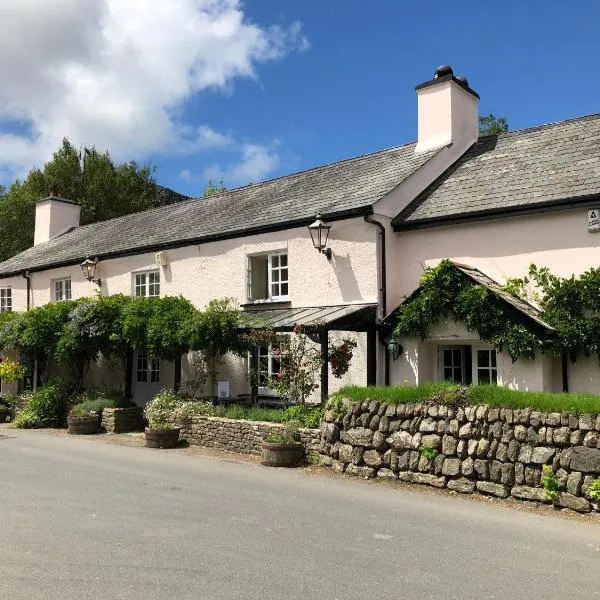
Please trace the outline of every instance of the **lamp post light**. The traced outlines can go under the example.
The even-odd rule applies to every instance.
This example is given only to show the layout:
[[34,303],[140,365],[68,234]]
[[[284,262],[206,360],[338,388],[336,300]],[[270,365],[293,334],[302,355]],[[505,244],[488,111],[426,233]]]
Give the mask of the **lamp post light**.
[[403,347],[397,338],[392,337],[388,340],[387,345],[388,352],[391,357],[395,362],[403,352]]
[[98,262],[97,258],[92,259],[88,257],[80,265],[82,269],[85,279],[90,282],[94,283],[99,286],[101,285],[101,278],[95,278],[96,271]]
[[331,225],[322,220],[321,214],[317,214],[316,219],[312,224],[308,226],[312,241],[314,246],[318,251],[326,256],[328,260],[331,260],[332,254],[331,248],[326,247]]

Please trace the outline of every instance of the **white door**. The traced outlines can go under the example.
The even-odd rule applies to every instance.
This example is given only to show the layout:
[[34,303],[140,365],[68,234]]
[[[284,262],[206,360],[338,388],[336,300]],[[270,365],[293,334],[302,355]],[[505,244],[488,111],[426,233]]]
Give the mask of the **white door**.
[[139,406],[144,406],[162,389],[161,380],[161,363],[159,359],[149,357],[146,353],[136,351],[134,354],[133,371],[133,400]]

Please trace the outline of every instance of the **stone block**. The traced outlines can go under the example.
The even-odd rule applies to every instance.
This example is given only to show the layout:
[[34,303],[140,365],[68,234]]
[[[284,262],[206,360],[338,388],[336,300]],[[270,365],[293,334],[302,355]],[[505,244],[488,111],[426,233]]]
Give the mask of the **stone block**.
[[600,434],[595,431],[588,431],[585,435],[583,442],[583,446],[594,448],[598,448],[599,444]]
[[376,476],[377,478],[387,480],[394,480],[398,479],[398,477],[392,470],[385,468],[381,468],[377,471]]
[[397,405],[391,404],[385,404],[385,411],[383,415],[381,416],[385,416],[391,419],[395,418],[397,414]]
[[409,432],[405,431],[396,432],[386,439],[387,443],[395,449],[400,450],[410,449],[412,446],[412,436]]
[[540,485],[541,477],[541,468],[531,467],[527,466],[525,469],[525,483],[531,487],[536,487]]
[[593,430],[595,425],[595,418],[590,414],[584,414],[579,417],[578,426],[580,430],[586,431]]
[[529,487],[530,486],[516,485],[511,490],[511,495],[515,498],[522,500],[534,501],[539,502],[549,502],[545,490],[541,488]]
[[442,469],[442,474],[450,476],[455,476],[460,474],[461,464],[460,459],[456,458],[445,458],[443,462]]
[[349,475],[360,477],[366,479],[370,478],[375,476],[375,469],[367,466],[359,466],[351,464],[346,467],[345,473]]
[[531,462],[535,464],[547,464],[551,461],[554,456],[556,451],[555,448],[543,446],[538,446],[533,449],[531,457]]
[[512,424],[514,421],[513,409],[503,408],[502,408],[500,412],[500,416],[501,420],[508,424]]
[[561,425],[561,417],[560,413],[552,412],[553,413],[548,413],[546,417],[546,425],[554,427],[557,427]]
[[461,464],[461,469],[464,476],[468,477],[472,477],[475,475],[474,464],[473,459],[469,457],[463,460]]
[[478,445],[478,441],[474,439],[468,439],[467,442],[467,451],[468,455],[472,457],[476,456],[477,447]]
[[351,459],[351,463],[355,465],[359,465],[362,464],[362,460],[365,450],[364,448],[359,446],[354,446],[352,452]]
[[527,438],[527,428],[526,428],[522,425],[516,425],[514,429],[514,435],[516,440],[520,442],[525,442]]
[[497,450],[499,444],[498,440],[495,439],[490,442],[490,446],[486,457],[490,459],[495,458]]
[[500,409],[496,408],[490,408],[488,412],[487,418],[488,422],[492,423],[499,420],[500,418]]
[[419,431],[412,436],[411,445],[411,447],[416,450],[420,449],[420,448],[422,444],[422,435]]
[[585,432],[580,430],[576,430],[571,433],[570,438],[570,445],[573,446],[578,446],[583,444],[583,440],[584,438]]
[[460,478],[456,479],[452,479],[448,480],[447,484],[447,488],[453,491],[461,493],[472,493],[475,488],[475,482],[471,480],[464,478]]
[[503,433],[502,422],[497,421],[489,425],[488,433],[488,437],[493,438],[496,440],[501,440]]
[[411,450],[409,454],[409,470],[413,471],[417,471],[418,469],[419,463],[421,456],[419,452],[415,450]]
[[556,470],[555,474],[558,484],[561,489],[566,489],[568,480],[568,477],[569,473],[565,470],[560,468]]
[[353,446],[346,444],[338,444],[338,460],[343,463],[350,463],[352,459]]
[[516,463],[515,466],[515,483],[518,485],[523,485],[525,482],[525,477],[524,472],[525,468],[523,464],[521,463]]
[[416,473],[409,471],[401,471],[398,475],[400,480],[408,482],[428,485],[439,488],[445,487],[446,483],[446,477],[439,477],[432,474]]
[[508,449],[508,460],[512,462],[517,462],[520,451],[520,445],[515,438],[509,442]]
[[570,444],[571,430],[567,427],[560,427],[555,429],[553,433],[553,443],[558,446],[566,446]]
[[579,512],[591,512],[591,507],[590,502],[584,498],[577,497],[567,492],[559,492],[558,497],[558,504],[562,507],[570,509]]
[[484,458],[486,457],[489,450],[490,444],[489,440],[483,438],[479,440],[477,444],[476,455],[479,458]]
[[540,412],[536,411],[532,411],[530,415],[529,423],[532,427],[536,428],[540,426],[541,425]]
[[[389,423],[389,433],[395,433],[395,432],[400,430],[402,426],[402,421],[399,419],[391,419]],[[380,422],[380,426],[381,428],[381,424]]]
[[409,467],[409,463],[410,451],[405,451],[397,454],[397,462],[395,467],[392,460],[390,466],[395,470],[407,470]]
[[469,422],[460,427],[458,435],[460,439],[468,439],[472,437],[473,433],[473,423]]
[[439,451],[442,444],[442,440],[440,436],[436,434],[429,434],[427,435],[423,435],[420,442],[421,447],[428,447],[433,448]]
[[381,454],[375,450],[369,450],[363,453],[362,459],[367,466],[374,468],[380,468],[383,464],[383,458]]
[[568,425],[570,429],[574,430],[579,428],[579,420],[578,416],[570,413],[568,415]]
[[438,454],[435,458],[433,462],[433,470],[436,475],[441,475],[445,457],[443,454]]
[[538,432],[534,427],[530,426],[527,430],[527,437],[526,441],[529,443],[534,445],[539,443],[540,442],[540,438]]
[[575,471],[579,471],[583,473],[600,473],[600,449],[583,447],[577,447],[572,449],[572,453],[570,463],[571,470]]
[[[369,428],[374,432],[378,430],[380,423],[380,418],[378,414],[376,414],[372,416],[372,417],[369,424]],[[380,430],[385,432],[385,429]]]
[[533,447],[528,444],[522,444],[520,448],[519,456],[518,457],[518,461],[524,464],[530,463],[532,458],[533,452]]
[[588,475],[584,476],[584,477],[581,489],[581,495],[588,499],[590,499],[590,494],[589,496],[590,489],[595,479],[595,476]]
[[492,495],[499,497],[504,498],[508,496],[510,492],[509,488],[501,484],[489,482],[490,481],[477,481],[476,486],[477,490],[482,493]]
[[343,433],[343,441],[349,444],[356,446],[370,447],[372,445],[373,435],[374,432],[367,428],[357,427],[344,432]]
[[579,496],[581,494],[581,490],[583,481],[583,476],[581,472],[573,471],[568,475],[566,488],[569,493],[575,496]]
[[562,468],[569,469],[572,455],[574,449],[572,448],[566,448],[561,451],[560,456],[560,465]]
[[468,445],[466,440],[459,440],[456,447],[456,454],[459,458],[464,459],[468,456]]
[[447,456],[452,456],[456,454],[457,449],[458,441],[455,437],[448,435],[444,435],[442,439],[442,453]]
[[396,409],[395,413],[397,418],[403,418],[406,414],[406,405],[402,404],[398,404],[397,406],[396,404]]
[[421,454],[418,464],[418,471],[426,473],[433,471],[433,461],[422,455]]
[[488,480],[489,478],[489,460],[476,459],[474,462],[474,469],[477,474],[479,479]]
[[500,443],[496,451],[496,459],[502,462],[508,462],[508,444],[504,443]]
[[343,473],[346,467],[346,464],[340,461],[336,460],[332,460],[331,468],[336,472],[339,473]]
[[514,465],[511,463],[503,463],[501,466],[501,471],[500,482],[505,485],[510,486],[514,485],[515,481],[514,470]]
[[422,433],[435,433],[437,430],[437,425],[436,421],[430,418],[424,418],[419,427],[419,431]]
[[490,463],[490,480],[494,482],[499,482],[501,478],[501,469],[502,463],[496,460],[492,460]]
[[386,438],[386,434],[379,431],[375,431],[373,435],[372,445],[375,449],[380,450],[384,450],[387,446]]
[[451,435],[456,436],[458,435],[460,428],[459,423],[457,419],[451,419],[447,422],[446,427],[446,432]]
[[[381,432],[384,433],[388,433],[390,429],[390,421],[389,417],[385,416],[381,417],[378,417],[377,429]],[[373,429],[372,425],[370,429]]]

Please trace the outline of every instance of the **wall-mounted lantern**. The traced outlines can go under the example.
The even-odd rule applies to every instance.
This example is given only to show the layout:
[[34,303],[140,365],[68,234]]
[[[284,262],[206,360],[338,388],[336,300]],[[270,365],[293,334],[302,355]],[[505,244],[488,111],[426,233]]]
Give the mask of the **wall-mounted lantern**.
[[99,287],[101,284],[101,279],[95,277],[98,262],[98,258],[92,259],[88,257],[80,264],[82,269],[85,279],[90,282],[97,284]]
[[403,347],[397,338],[392,337],[388,340],[387,345],[388,352],[391,357],[395,362],[403,352]]
[[321,215],[317,214],[315,221],[310,225],[308,227],[314,247],[320,252],[326,256],[328,260],[331,260],[332,254],[331,249],[327,247],[327,242],[331,226],[331,225],[323,221]]

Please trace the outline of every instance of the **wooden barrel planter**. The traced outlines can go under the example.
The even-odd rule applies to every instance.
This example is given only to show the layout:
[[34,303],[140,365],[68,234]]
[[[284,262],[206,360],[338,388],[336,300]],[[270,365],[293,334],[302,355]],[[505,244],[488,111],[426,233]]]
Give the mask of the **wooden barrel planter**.
[[158,429],[152,430],[146,427],[145,432],[145,438],[146,446],[152,448],[173,448],[178,447],[180,430],[179,428],[171,429]]
[[2,405],[0,405],[0,423],[5,423],[8,419],[10,416],[12,419],[12,412],[10,408]]
[[67,421],[68,423],[68,433],[78,435],[86,435],[98,433],[99,429],[99,419],[98,415],[89,415],[87,416],[69,416]]
[[302,443],[285,444],[263,441],[262,446],[262,453],[261,464],[266,466],[277,467],[295,467],[302,461],[304,454],[304,447]]

